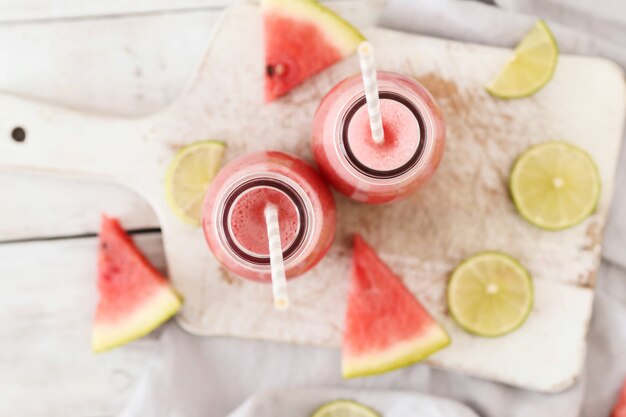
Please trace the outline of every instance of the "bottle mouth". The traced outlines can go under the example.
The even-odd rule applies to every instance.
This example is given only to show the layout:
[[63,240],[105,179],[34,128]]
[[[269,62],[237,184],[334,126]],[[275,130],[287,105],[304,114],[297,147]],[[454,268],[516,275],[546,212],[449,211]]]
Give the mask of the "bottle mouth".
[[397,101],[408,109],[416,119],[419,127],[419,142],[416,150],[406,162],[400,166],[389,170],[384,170],[374,169],[366,165],[358,159],[350,144],[348,133],[352,120],[359,109],[366,105],[366,99],[364,95],[355,100],[348,108],[343,117],[341,124],[339,143],[341,152],[350,165],[356,170],[365,176],[376,179],[388,179],[398,177],[408,172],[416,166],[425,150],[427,139],[425,129],[425,122],[418,108],[408,99],[400,94],[389,91],[381,91],[378,98]]
[[224,208],[221,221],[224,239],[226,245],[234,255],[249,263],[259,265],[270,265],[270,259],[269,255],[255,253],[247,249],[239,242],[234,233],[231,226],[232,222],[232,213],[239,199],[246,193],[258,188],[268,188],[279,192],[291,200],[297,213],[298,221],[297,230],[293,238],[283,250],[283,255],[284,261],[288,261],[301,247],[304,243],[308,222],[305,203],[301,197],[295,189],[289,185],[277,179],[269,178],[256,178],[244,182],[232,190],[224,200]]

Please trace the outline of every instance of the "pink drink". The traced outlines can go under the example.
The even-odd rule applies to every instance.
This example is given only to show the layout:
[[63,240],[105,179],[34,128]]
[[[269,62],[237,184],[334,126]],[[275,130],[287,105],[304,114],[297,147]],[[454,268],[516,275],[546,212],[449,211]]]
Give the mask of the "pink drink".
[[333,195],[316,171],[302,160],[281,152],[260,152],[241,157],[227,164],[217,175],[206,196],[203,209],[203,226],[206,239],[215,256],[229,270],[248,279],[264,282],[271,282],[268,242],[264,213],[265,205],[270,202],[277,207],[286,274],[289,279],[305,272],[318,263],[329,249],[334,237],[336,217]]
[[315,159],[324,176],[338,191],[355,200],[376,204],[391,202],[407,196],[425,184],[434,174],[442,158],[445,141],[445,127],[442,115],[434,100],[425,88],[409,77],[394,73],[379,71],[377,76],[385,141],[377,145],[372,138],[361,76],[356,75],[340,82],[324,97],[314,117],[312,142]]
[[235,202],[230,219],[230,225],[235,241],[249,252],[265,255],[269,255],[269,244],[267,236],[264,212],[265,206],[269,202],[275,205],[278,209],[279,227],[281,234],[282,247],[286,248],[290,246],[297,234],[299,225],[297,207],[287,195],[276,189],[261,187],[245,193]]

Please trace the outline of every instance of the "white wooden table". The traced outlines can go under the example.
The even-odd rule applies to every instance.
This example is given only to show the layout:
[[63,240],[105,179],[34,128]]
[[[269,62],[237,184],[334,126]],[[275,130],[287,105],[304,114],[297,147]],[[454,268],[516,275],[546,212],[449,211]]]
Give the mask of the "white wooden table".
[[[112,352],[96,356],[90,353],[91,318],[96,298],[95,287],[98,225],[101,211],[121,217],[128,228],[145,230],[137,238],[142,248],[157,266],[163,267],[162,247],[155,217],[148,205],[129,190],[105,184],[0,173],[0,384],[0,414],[18,416],[84,416],[103,417],[116,415],[126,402],[155,347],[154,335]],[[100,113],[131,116],[151,113],[172,101],[185,86],[202,56],[219,11],[232,0],[145,0],[130,2],[118,0],[70,1],[38,0],[0,0],[0,90]],[[11,140],[7,133],[0,140]]]
[[[127,401],[156,344],[154,335],[106,354],[95,355],[90,352],[91,319],[96,299],[97,231],[101,212],[122,218],[125,227],[135,231],[140,246],[157,266],[163,268],[164,258],[156,217],[146,202],[127,189],[107,184],[37,176],[0,173],[0,353],[0,415],[62,417],[105,417],[117,415]],[[106,114],[133,117],[152,113],[170,103],[185,87],[199,64],[215,23],[222,9],[238,0],[138,0],[131,2],[120,0],[65,0],[0,0],[0,90],[70,107]],[[9,132],[0,132],[0,140],[11,140]],[[382,5],[386,0],[369,0]]]

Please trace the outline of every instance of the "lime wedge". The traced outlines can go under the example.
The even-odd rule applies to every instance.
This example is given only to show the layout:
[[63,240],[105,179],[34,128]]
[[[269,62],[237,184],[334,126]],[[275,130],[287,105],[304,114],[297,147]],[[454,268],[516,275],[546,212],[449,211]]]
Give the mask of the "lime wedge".
[[224,143],[219,141],[204,141],[191,144],[179,150],[168,167],[165,182],[165,193],[170,206],[177,217],[192,225],[200,225],[202,204],[207,189],[221,166],[223,157],[226,147]]
[[559,230],[578,224],[590,215],[596,208],[601,193],[601,181],[596,165],[588,153],[573,145],[563,142],[554,141],[533,146],[522,154],[515,163],[510,176],[510,191],[517,209],[526,220],[542,229]]
[[381,417],[378,413],[371,409],[357,402],[348,400],[337,400],[328,403],[322,406],[313,413],[311,417]]
[[503,69],[498,75],[486,88],[489,93],[500,98],[517,98],[529,96],[542,88],[552,77],[557,64],[558,54],[558,47],[556,41],[547,25],[543,20],[539,20],[514,50],[514,54],[508,61]]
[[531,310],[533,303],[533,288],[530,274],[519,262],[505,254],[497,252],[485,252],[470,257],[459,264],[452,274],[447,291],[448,307],[453,318],[462,328],[471,333],[486,337],[495,337],[503,335],[516,329],[524,323]]

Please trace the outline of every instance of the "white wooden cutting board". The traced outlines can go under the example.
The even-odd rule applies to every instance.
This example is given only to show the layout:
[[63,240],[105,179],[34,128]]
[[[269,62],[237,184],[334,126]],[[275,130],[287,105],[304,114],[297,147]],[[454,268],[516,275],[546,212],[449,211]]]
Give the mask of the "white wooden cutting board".
[[[430,363],[498,381],[542,391],[558,391],[572,384],[582,369],[603,229],[609,205],[626,104],[622,72],[613,64],[602,59],[562,56],[554,78],[546,88],[531,98],[507,102],[489,97],[481,88],[509,56],[507,50],[434,39],[373,28],[363,32],[375,45],[380,68],[412,75],[429,88],[441,106],[447,121],[448,143],[443,162],[433,182],[409,200],[390,206],[368,207],[337,196],[339,219],[336,243],[318,268],[289,284],[293,307],[287,314],[273,311],[270,288],[232,276],[215,262],[204,241],[202,231],[182,224],[169,210],[163,194],[163,178],[167,165],[179,147],[199,139],[218,138],[229,143],[228,160],[254,150],[279,149],[310,159],[310,129],[313,112],[326,91],[338,81],[359,70],[355,57],[344,60],[273,104],[263,104],[263,60],[261,23],[258,8],[242,5],[225,13],[197,76],[186,93],[166,110],[140,120],[108,119],[4,95],[0,96],[0,165],[3,169],[34,170],[119,182],[137,191],[153,205],[161,222],[171,279],[187,300],[178,323],[195,334],[236,336],[338,347],[341,337],[352,232],[360,231],[403,278],[409,288],[451,333],[453,345],[430,358]],[[565,139],[587,149],[598,163],[603,181],[603,196],[596,214],[577,227],[558,233],[537,230],[518,217],[506,191],[507,177],[514,158],[531,144],[553,139]],[[481,339],[460,331],[446,313],[444,294],[448,274],[462,258],[484,249],[504,250],[521,260],[535,277],[536,300],[533,313],[522,329],[501,339]],[[26,129],[26,141],[17,143],[9,138],[16,125]]]

